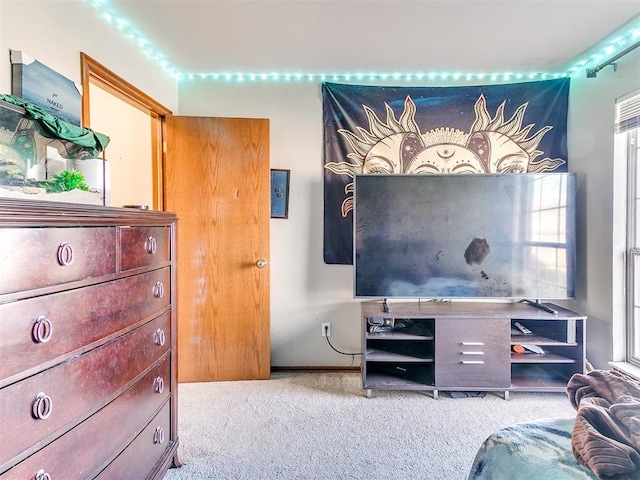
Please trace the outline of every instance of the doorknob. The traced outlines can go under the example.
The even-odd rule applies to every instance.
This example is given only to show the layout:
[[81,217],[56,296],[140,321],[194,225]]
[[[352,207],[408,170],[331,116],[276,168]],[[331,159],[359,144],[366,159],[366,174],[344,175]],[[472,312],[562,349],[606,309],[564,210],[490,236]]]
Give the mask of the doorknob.
[[256,266],[259,268],[263,268],[267,266],[267,261],[264,259],[258,259],[256,263]]

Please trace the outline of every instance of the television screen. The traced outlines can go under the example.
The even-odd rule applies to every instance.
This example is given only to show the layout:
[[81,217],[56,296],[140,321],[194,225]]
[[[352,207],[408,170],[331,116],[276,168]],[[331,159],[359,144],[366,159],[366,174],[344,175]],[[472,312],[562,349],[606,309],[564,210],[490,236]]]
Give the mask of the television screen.
[[458,298],[497,298],[545,300],[574,298],[575,240],[575,173],[544,173],[540,174],[356,175],[354,182],[354,297],[361,297],[453,299]]

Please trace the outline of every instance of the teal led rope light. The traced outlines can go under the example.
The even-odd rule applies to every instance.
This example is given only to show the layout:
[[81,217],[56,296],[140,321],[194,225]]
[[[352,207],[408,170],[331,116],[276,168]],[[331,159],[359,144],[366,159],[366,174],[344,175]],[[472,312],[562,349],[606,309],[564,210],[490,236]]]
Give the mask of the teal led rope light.
[[450,73],[443,72],[439,73],[432,72],[428,73],[338,73],[333,74],[313,73],[247,73],[237,72],[231,73],[227,72],[213,73],[180,74],[179,79],[184,80],[209,79],[216,81],[223,81],[240,83],[245,82],[268,81],[288,82],[347,81],[390,81],[419,82],[427,80],[434,81],[471,81],[475,80],[496,81],[539,80],[566,77],[568,73],[557,73],[553,74],[543,73]]
[[89,2],[103,20],[118,30],[146,56],[159,66],[165,73],[179,81],[204,80],[235,83],[254,82],[323,82],[327,81],[340,82],[394,82],[420,83],[425,81],[450,83],[479,81],[490,82],[510,82],[547,80],[572,76],[573,74],[592,71],[597,64],[607,63],[607,59],[614,58],[640,42],[640,21],[626,33],[617,36],[607,43],[607,46],[579,61],[565,71],[559,72],[505,72],[483,73],[429,72],[357,72],[325,73],[303,72],[209,72],[193,73],[181,72],[166,59],[165,55],[152,46],[151,42],[133,28],[128,20],[117,15],[108,5],[108,0],[84,0]]

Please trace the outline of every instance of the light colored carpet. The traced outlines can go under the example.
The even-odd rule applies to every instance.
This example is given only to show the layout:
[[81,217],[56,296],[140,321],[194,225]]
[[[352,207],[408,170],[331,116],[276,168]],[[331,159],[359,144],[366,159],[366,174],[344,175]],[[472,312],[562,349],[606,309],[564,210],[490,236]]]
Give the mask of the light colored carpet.
[[477,449],[492,431],[513,423],[545,418],[574,417],[575,413],[564,393],[512,393],[509,401],[504,400],[501,393],[488,393],[484,398],[453,398],[444,391],[436,401],[429,393],[374,391],[371,399],[367,399],[363,392],[359,373],[305,373],[273,373],[272,380],[178,384],[180,446],[178,452],[184,465],[167,473],[165,480],[206,479],[233,480],[274,480],[281,479],[326,480],[351,479],[368,480],[427,479],[462,480],[466,478]]

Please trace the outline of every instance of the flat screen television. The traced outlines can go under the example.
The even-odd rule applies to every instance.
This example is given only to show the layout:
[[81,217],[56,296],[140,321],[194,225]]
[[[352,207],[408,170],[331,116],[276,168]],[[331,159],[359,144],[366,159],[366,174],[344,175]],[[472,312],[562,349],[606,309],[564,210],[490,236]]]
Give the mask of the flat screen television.
[[388,298],[453,299],[459,298],[513,299],[533,301],[574,298],[575,248],[575,173],[543,173],[537,174],[355,175],[354,182],[354,297],[359,298],[383,297]]

